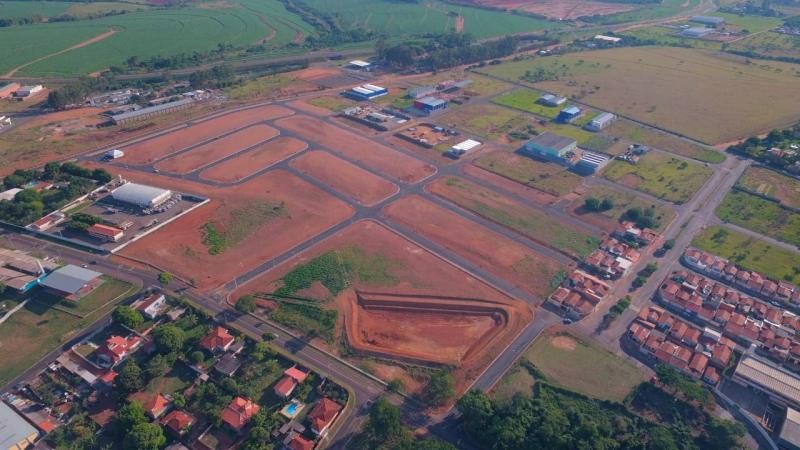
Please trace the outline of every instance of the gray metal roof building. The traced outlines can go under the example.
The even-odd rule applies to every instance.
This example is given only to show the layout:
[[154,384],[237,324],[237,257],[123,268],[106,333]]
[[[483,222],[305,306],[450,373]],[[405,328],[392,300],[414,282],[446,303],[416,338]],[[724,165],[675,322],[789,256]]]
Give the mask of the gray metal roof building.
[[703,24],[715,26],[720,25],[725,23],[725,19],[721,17],[715,16],[707,16],[697,15],[691,17],[690,21]]
[[40,281],[41,286],[71,295],[76,294],[88,284],[102,275],[101,273],[73,265],[66,265],[56,270]]
[[33,445],[39,436],[39,431],[11,408],[11,407],[0,401],[0,449],[4,449],[26,448]]
[[118,201],[135,205],[142,207],[152,207],[157,206],[169,199],[172,195],[172,191],[154,187],[128,182],[117,188],[111,193],[112,197]]
[[158,115],[188,107],[196,101],[192,98],[186,98],[177,101],[165,103],[159,105],[148,107],[111,116],[111,120],[116,124],[121,124]]
[[779,367],[761,360],[748,356],[744,356],[737,366],[734,376],[734,380],[743,384],[754,387],[766,393],[771,397],[781,399],[788,404],[797,406],[800,405],[800,378],[796,375]]
[[787,408],[787,415],[779,435],[780,443],[787,448],[800,450],[800,412],[791,408]]

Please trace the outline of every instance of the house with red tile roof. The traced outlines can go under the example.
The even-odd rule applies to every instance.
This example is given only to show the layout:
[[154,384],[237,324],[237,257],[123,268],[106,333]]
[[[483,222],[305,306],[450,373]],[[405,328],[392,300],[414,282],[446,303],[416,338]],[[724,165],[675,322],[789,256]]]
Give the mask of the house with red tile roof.
[[161,419],[161,424],[177,436],[181,436],[188,432],[191,427],[196,421],[196,417],[187,412],[180,410],[173,410]]
[[104,344],[95,351],[99,365],[105,368],[110,368],[118,364],[139,347],[141,343],[141,337],[134,335],[127,337],[123,337],[116,335],[112,335],[106,340]]
[[700,379],[704,373],[708,364],[709,360],[707,356],[699,352],[698,352],[693,355],[691,360],[688,366],[689,374],[696,379]]
[[[149,394],[140,402],[146,413],[151,419],[157,419],[160,417],[170,409],[172,405],[171,401],[161,394],[157,393],[155,394]],[[138,394],[134,394],[135,397]]]
[[712,385],[712,386],[716,386],[720,381],[720,377],[715,367],[708,366],[705,371],[703,375],[702,380]]
[[227,351],[234,342],[235,338],[230,334],[227,329],[221,326],[216,326],[211,332],[200,340],[199,344],[201,348],[213,353]]
[[156,318],[163,308],[166,302],[166,297],[161,293],[156,292],[140,300],[133,305],[133,308],[140,312],[144,316],[148,319],[153,320]]
[[274,392],[279,398],[284,399],[288,398],[297,386],[297,382],[293,378],[289,376],[284,376],[274,385],[273,390]]
[[221,414],[221,420],[234,430],[238,432],[241,431],[248,421],[259,411],[260,406],[248,399],[241,397],[235,397],[223,410]]
[[290,450],[312,450],[314,447],[314,442],[307,439],[299,435],[295,435],[289,442],[287,446]]
[[314,407],[309,413],[307,417],[310,423],[310,428],[316,435],[321,436],[325,434],[331,425],[338,416],[342,408],[342,406],[326,397],[324,397],[316,403]]

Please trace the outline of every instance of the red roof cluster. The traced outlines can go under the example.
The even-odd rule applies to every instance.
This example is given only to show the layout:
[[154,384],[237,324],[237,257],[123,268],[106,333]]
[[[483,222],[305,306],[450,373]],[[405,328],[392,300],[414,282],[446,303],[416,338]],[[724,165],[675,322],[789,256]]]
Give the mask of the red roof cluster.
[[563,285],[556,289],[549,297],[549,301],[559,307],[568,312],[575,313],[580,317],[584,317],[593,311],[596,306],[607,294],[610,288],[607,284],[599,279],[579,270],[575,270],[568,276]]
[[241,430],[250,419],[254,415],[259,411],[260,406],[248,399],[241,397],[236,397],[231,402],[221,413],[221,420],[237,431]]
[[308,415],[308,418],[311,424],[311,428],[315,433],[320,434],[324,433],[328,427],[338,415],[342,408],[342,406],[326,397],[323,397],[314,407]]
[[203,348],[211,352],[218,351],[223,351],[229,347],[234,341],[234,337],[229,333],[227,329],[221,326],[217,326],[207,335],[200,340],[199,345]]

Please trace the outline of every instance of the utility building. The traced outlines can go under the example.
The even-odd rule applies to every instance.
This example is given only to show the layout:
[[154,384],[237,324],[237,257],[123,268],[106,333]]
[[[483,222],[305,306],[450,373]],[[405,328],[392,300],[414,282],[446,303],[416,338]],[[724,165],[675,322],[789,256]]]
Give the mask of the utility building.
[[616,118],[615,114],[604,112],[593,118],[590,122],[586,124],[585,128],[590,131],[594,131],[597,132],[611,124]]
[[520,152],[528,156],[550,160],[561,160],[565,157],[567,153],[576,151],[577,146],[577,142],[570,138],[547,132],[545,132],[528,141],[523,147]]
[[414,104],[414,108],[428,115],[441,111],[447,108],[448,102],[445,100],[433,97],[425,97],[415,101]]
[[159,206],[168,200],[172,195],[172,191],[159,188],[128,182],[114,190],[111,194],[115,200],[144,208],[151,208]]
[[558,114],[557,120],[564,123],[571,123],[577,119],[581,116],[582,112],[580,108],[576,106],[570,106],[560,111],[559,116]]

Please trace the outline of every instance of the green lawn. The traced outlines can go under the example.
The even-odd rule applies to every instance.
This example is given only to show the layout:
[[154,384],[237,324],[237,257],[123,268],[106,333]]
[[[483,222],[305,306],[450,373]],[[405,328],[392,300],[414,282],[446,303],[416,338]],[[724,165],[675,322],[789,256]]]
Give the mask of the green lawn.
[[643,156],[636,165],[623,161],[615,160],[610,163],[602,173],[605,178],[629,187],[678,204],[688,201],[705,183],[712,173],[712,170],[699,164],[687,162],[661,153],[651,152]]
[[499,402],[504,404],[510,402],[516,394],[530,395],[535,384],[536,380],[527,368],[520,365],[514,365],[501,379],[492,391],[493,398]]
[[339,96],[330,95],[326,96],[316,97],[307,101],[309,104],[329,110],[337,113],[355,105],[354,102],[348,100]]
[[656,212],[654,216],[660,225],[656,230],[662,230],[675,218],[676,213],[671,207],[651,203],[634,194],[613,188],[604,186],[597,186],[591,188],[585,195],[576,200],[577,205],[583,205],[586,198],[593,197],[600,200],[607,199],[611,199],[615,206],[609,210],[592,214],[601,214],[618,221],[626,211],[631,208],[639,208],[643,209],[654,208]]
[[724,221],[746,228],[766,236],[795,245],[800,245],[800,214],[791,211],[783,208],[777,203],[737,190],[733,190],[725,198],[716,211],[717,216]]
[[[31,298],[29,302],[0,326],[0,385],[4,384],[31,366],[47,353],[72,338],[81,330],[95,321],[126,296],[134,293],[137,287],[118,280],[107,279],[102,285],[73,305],[45,293],[37,288],[29,294],[18,296],[11,295],[10,289],[2,295],[3,300],[9,299],[12,303]],[[53,305],[69,310],[72,314],[52,309]]]
[[497,151],[482,156],[473,162],[477,166],[520,183],[559,197],[574,191],[582,182],[582,178],[561,166],[537,161],[530,158],[506,151]]
[[756,271],[774,279],[784,280],[800,286],[800,253],[773,246],[764,241],[741,234],[725,227],[715,226],[705,229],[694,238],[692,245],[696,247],[725,258],[746,269]]
[[522,357],[534,364],[546,377],[550,383],[599,399],[621,401],[638,385],[646,380],[646,374],[627,361],[606,350],[594,342],[565,333],[552,334],[546,333],[537,338]]
[[191,385],[194,380],[197,376],[196,372],[180,361],[173,366],[171,370],[164,375],[152,379],[145,388],[145,392],[153,394],[157,393],[166,394],[173,394],[177,392],[181,392]]
[[527,89],[521,88],[495,97],[492,101],[500,105],[509,107],[531,113],[545,118],[552,119],[557,117],[562,107],[555,107],[545,106],[536,102],[542,94],[539,90]]

